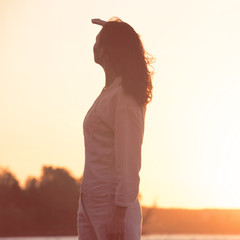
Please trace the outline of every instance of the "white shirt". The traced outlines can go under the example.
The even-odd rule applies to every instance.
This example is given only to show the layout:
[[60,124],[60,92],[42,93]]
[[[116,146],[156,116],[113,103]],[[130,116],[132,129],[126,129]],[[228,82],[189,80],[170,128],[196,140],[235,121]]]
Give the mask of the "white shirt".
[[88,194],[89,196],[96,197],[108,194],[115,194],[115,204],[121,206],[129,207],[138,197],[140,180],[139,173],[141,166],[141,149],[143,138],[146,107],[140,106],[132,96],[125,94],[122,85],[122,77],[117,77],[108,88],[104,88],[87,113],[84,120],[83,125],[85,152],[85,161],[84,172],[81,187],[81,192]]

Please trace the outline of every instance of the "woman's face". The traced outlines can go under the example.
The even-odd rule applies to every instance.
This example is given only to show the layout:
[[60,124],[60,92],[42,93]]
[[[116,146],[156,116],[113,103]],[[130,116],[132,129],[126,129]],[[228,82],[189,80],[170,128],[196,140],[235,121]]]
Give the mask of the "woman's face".
[[101,65],[102,67],[104,62],[103,59],[103,55],[104,51],[102,47],[101,47],[99,42],[100,32],[96,37],[96,41],[93,48],[94,55],[94,59],[96,63]]

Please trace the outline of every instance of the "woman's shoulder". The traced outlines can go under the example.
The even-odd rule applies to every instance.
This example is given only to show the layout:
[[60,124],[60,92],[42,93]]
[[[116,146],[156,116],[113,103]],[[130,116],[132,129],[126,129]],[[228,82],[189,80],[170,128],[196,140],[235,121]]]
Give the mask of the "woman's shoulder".
[[105,107],[109,106],[116,110],[118,108],[127,108],[125,107],[132,109],[130,108],[139,109],[144,109],[144,106],[140,105],[135,98],[126,91],[123,87],[122,82],[122,78],[117,78],[115,83],[108,89],[104,92],[101,100],[101,104],[99,105],[105,105]]
[[133,96],[126,92],[122,85],[123,84],[120,84],[106,94],[106,98],[108,99],[109,103],[109,104],[114,105],[133,107],[133,106],[137,107],[138,105],[137,101],[135,100]]

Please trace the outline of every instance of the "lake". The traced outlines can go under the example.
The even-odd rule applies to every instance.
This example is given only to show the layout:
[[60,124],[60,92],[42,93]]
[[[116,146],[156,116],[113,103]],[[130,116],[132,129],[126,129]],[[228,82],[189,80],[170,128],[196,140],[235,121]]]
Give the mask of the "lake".
[[[240,235],[195,235],[173,234],[164,234],[160,235],[154,235],[142,236],[141,240],[240,240]],[[57,236],[58,237],[9,237],[1,238],[0,236],[0,240],[78,240],[77,236],[65,236],[61,237]]]

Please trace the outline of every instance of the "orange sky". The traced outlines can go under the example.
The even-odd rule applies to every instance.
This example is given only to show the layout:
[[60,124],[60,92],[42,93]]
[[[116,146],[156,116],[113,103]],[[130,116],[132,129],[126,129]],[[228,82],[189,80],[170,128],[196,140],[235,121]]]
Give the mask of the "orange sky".
[[200,1],[184,0],[115,1],[73,1],[52,0],[44,1],[18,0],[0,1],[0,108],[1,112],[0,125],[0,166],[9,167],[23,184],[27,176],[40,176],[42,164],[68,168],[76,178],[81,176],[84,165],[84,151],[82,125],[84,116],[105,84],[104,71],[93,61],[93,47],[95,38],[102,27],[91,24],[91,18],[101,18],[107,20],[114,15],[131,24],[141,36],[145,47],[156,59],[155,68],[153,100],[148,107],[146,117],[140,190],[143,196],[142,204],[151,206],[155,200],[160,207],[206,208],[240,208],[240,194],[238,190],[240,182],[239,168],[240,164],[240,107],[240,72],[239,68],[240,58],[240,32],[239,28],[240,16],[240,1],[204,0]]

